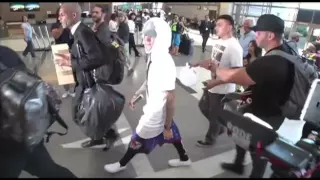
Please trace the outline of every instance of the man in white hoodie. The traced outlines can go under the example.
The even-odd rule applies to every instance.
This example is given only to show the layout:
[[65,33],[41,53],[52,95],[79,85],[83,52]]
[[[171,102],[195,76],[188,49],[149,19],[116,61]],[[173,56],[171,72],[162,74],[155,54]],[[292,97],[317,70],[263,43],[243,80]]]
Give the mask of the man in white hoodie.
[[[191,164],[191,162],[181,142],[181,138],[178,127],[176,125],[173,121],[173,117],[175,108],[175,92],[176,70],[174,61],[169,53],[169,49],[171,42],[171,30],[168,24],[163,20],[157,17],[154,17],[147,21],[143,29],[144,45],[146,53],[148,57],[146,75],[146,79],[141,88],[137,91],[132,99],[134,99],[145,91],[146,91],[146,100],[147,102],[143,109],[144,114],[140,118],[139,123],[133,135],[127,151],[122,159],[118,162],[111,164],[104,165],[105,170],[110,173],[115,173],[125,169],[127,164],[136,154],[141,153],[149,154],[157,145],[161,146],[165,143],[172,143],[177,150],[180,158],[178,159],[169,160],[169,165],[174,167],[181,166],[187,166]],[[129,104],[134,107],[133,101]]]

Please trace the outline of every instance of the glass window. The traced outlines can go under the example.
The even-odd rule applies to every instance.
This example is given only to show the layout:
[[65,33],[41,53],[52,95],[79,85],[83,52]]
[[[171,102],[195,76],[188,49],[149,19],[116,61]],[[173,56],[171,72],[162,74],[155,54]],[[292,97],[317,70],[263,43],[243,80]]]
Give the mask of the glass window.
[[297,13],[297,9],[284,8],[280,8],[272,7],[270,13],[275,15],[279,17],[284,20],[295,21],[296,13]]
[[284,2],[280,2],[278,3],[272,2],[272,6],[276,6],[290,8],[298,8],[299,7],[299,3],[295,3],[291,2],[290,3]]
[[246,13],[250,16],[261,16],[263,7],[259,6],[249,6],[248,9],[248,13]]
[[301,9],[309,9],[316,10],[320,10],[320,6],[319,8],[320,3],[318,2],[311,3],[307,2],[309,3],[301,3],[300,6]]
[[255,5],[261,5],[262,6],[267,4],[268,3],[260,2],[250,2],[250,4]]
[[243,7],[245,6],[239,5],[235,5],[233,11],[234,14],[237,14],[237,10],[239,14],[241,11],[241,9],[245,8]]
[[264,7],[262,7],[262,14],[269,14],[270,7],[266,6]]

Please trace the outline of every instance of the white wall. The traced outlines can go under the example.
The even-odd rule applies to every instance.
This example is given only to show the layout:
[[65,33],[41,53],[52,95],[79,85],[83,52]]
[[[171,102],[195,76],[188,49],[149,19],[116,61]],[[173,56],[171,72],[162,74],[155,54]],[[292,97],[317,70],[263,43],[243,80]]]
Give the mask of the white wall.
[[232,13],[232,11],[233,3],[220,3],[220,11],[219,15],[226,14],[227,14],[231,15]]
[[169,5],[172,6],[171,12],[180,15],[178,16],[183,16],[187,18],[191,18],[191,19],[195,17],[196,16],[200,19],[204,19],[205,15],[207,15],[209,14],[209,10],[214,10],[218,11],[218,7],[216,6],[204,6],[208,9],[206,10],[202,10],[204,9],[198,10],[197,8],[199,7],[195,5]]

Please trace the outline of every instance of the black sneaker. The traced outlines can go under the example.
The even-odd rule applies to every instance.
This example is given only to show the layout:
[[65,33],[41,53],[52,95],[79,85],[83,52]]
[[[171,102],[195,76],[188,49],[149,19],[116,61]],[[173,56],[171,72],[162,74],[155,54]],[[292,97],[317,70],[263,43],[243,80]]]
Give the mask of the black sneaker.
[[134,70],[135,69],[129,69],[127,73],[127,76],[131,76],[133,74]]
[[209,147],[213,146],[213,143],[210,143],[206,141],[199,140],[199,142],[198,140],[196,145],[200,147]]
[[107,137],[109,138],[105,137],[104,139],[105,147],[104,146],[103,151],[108,151],[112,146],[113,148],[114,143],[118,140],[119,136],[118,134],[117,136],[113,137]]
[[244,166],[243,165],[239,165],[232,163],[222,163],[221,166],[222,169],[233,172],[234,173],[241,175],[243,175],[244,170]]
[[99,139],[101,140],[89,140],[82,143],[81,146],[84,148],[88,148],[98,145],[102,145],[104,143],[103,140],[104,139]]

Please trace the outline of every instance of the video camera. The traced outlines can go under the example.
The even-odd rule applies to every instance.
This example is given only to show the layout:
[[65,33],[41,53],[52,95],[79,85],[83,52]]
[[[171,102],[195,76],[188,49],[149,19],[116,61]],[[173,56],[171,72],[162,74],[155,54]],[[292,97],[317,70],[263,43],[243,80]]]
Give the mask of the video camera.
[[[227,94],[222,101],[225,105],[224,111],[220,117],[226,121],[228,136],[232,137],[232,138],[237,145],[249,151],[254,152],[262,158],[266,159],[270,162],[273,173],[270,178],[308,178],[317,177],[320,172],[320,135],[316,132],[312,132],[312,138],[302,139],[295,143],[287,140],[286,137],[282,137],[267,123],[252,114],[247,113],[242,114],[243,107],[248,105],[247,99],[248,100],[250,93],[246,92],[243,94],[235,93]],[[320,126],[320,120],[316,118],[320,116],[319,106],[320,108],[320,93],[315,93],[320,91],[320,80],[316,79],[313,83],[303,110],[300,119],[308,122],[316,126]]]

